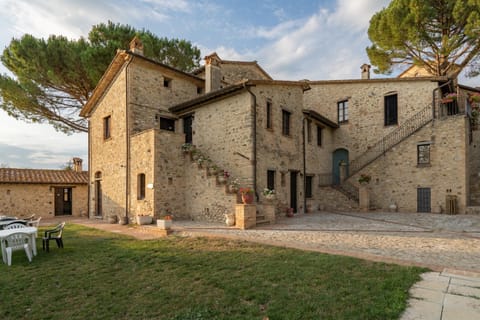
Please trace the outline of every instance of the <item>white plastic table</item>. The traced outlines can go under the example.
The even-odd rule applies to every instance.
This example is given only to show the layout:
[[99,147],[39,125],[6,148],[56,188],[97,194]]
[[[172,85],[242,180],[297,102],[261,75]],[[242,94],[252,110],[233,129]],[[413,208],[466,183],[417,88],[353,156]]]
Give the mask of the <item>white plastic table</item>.
[[13,229],[5,230],[0,230],[0,240],[1,244],[2,256],[4,263],[7,263],[6,259],[6,255],[5,238],[9,236],[11,234],[20,232],[29,234],[30,238],[30,243],[32,247],[32,252],[35,257],[37,255],[36,242],[37,233],[38,231],[36,227],[26,227],[24,228]]

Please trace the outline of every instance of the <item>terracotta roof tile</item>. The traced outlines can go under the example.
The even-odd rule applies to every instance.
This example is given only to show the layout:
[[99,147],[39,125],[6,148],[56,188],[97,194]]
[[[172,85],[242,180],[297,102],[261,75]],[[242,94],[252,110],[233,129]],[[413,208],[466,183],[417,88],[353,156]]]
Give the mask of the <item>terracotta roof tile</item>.
[[86,171],[79,172],[68,170],[56,170],[34,169],[0,168],[0,183],[19,183],[42,184],[88,184],[88,172]]

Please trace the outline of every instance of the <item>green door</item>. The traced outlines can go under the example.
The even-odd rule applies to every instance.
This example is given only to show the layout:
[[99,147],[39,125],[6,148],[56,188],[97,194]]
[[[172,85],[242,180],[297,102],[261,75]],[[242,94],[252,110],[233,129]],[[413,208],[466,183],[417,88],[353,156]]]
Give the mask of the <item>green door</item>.
[[338,149],[333,152],[332,171],[332,181],[334,185],[336,185],[340,184],[340,164],[343,160],[347,165],[347,174],[348,176],[348,171],[349,155],[348,150],[344,149]]

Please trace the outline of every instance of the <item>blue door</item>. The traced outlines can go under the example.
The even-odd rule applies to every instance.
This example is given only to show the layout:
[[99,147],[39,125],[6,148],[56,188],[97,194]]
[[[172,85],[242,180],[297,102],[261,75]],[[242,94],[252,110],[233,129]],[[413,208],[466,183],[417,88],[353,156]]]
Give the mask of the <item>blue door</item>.
[[344,149],[338,149],[333,152],[332,171],[332,181],[334,185],[336,185],[340,184],[340,166],[339,166],[342,161],[346,163],[347,165],[347,175],[348,177],[348,172],[349,154],[348,150]]

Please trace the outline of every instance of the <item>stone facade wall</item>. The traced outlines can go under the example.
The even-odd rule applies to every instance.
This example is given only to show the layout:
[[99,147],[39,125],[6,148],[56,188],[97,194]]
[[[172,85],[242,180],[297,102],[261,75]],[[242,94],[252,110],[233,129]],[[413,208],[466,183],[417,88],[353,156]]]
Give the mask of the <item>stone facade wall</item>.
[[472,141],[469,145],[468,150],[468,162],[469,194],[469,206],[480,206],[480,149],[480,130],[474,130],[472,133]]
[[[358,185],[358,176],[362,173],[370,175],[372,179],[369,185],[370,191],[370,202],[373,207],[387,210],[390,204],[397,204],[398,211],[417,212],[417,188],[431,188],[431,204],[432,212],[445,212],[447,195],[453,195],[457,196],[458,213],[465,213],[467,194],[467,154],[466,117],[459,115],[435,121],[433,125],[429,124],[389,151],[365,168],[358,174],[351,177],[349,181]],[[430,165],[417,165],[417,145],[421,142],[431,142],[430,151]]]
[[432,90],[437,87],[437,83],[431,81],[405,80],[400,81],[396,80],[386,81],[365,80],[364,81],[311,82],[311,90],[305,92],[304,103],[305,108],[314,110],[336,123],[338,122],[337,102],[348,99],[348,122],[341,124],[339,129],[335,130],[333,144],[338,148],[346,148],[349,152],[350,160],[354,159],[387,134],[395,129],[398,125],[384,126],[384,99],[385,95],[396,93],[398,97],[398,124],[402,124],[412,116],[432,103]]
[[253,156],[253,103],[251,95],[245,91],[234,96],[225,98],[211,103],[195,110],[193,125],[193,143],[199,150],[210,158],[220,168],[228,171],[232,177],[237,178],[242,186],[251,186],[253,182],[253,166],[252,162]]
[[[126,105],[126,71],[124,68],[112,83],[110,87],[99,103],[89,119],[89,130],[90,140],[89,151],[90,155],[89,162],[89,172],[91,185],[90,192],[90,216],[99,215],[95,210],[96,206],[95,191],[95,174],[101,174],[102,202],[102,214],[105,219],[110,215],[125,216],[126,208],[126,189],[127,165],[126,160],[127,154]],[[104,140],[103,119],[108,116],[111,116],[111,138]]]
[[0,184],[0,215],[15,216],[21,218],[30,216],[35,213],[36,217],[51,218],[55,216],[55,195],[53,189],[55,187],[72,187],[72,216],[87,216],[87,185],[61,185],[39,184]]
[[269,80],[265,75],[258,67],[253,64],[237,63],[221,63],[220,66],[221,67],[222,81],[225,81],[226,83],[233,84],[246,79],[251,80]]
[[[276,205],[279,210],[284,210],[291,207],[290,196],[290,180],[292,171],[297,171],[297,212],[303,212],[303,201],[304,197],[303,186],[303,149],[302,130],[303,113],[302,98],[303,94],[301,86],[271,85],[258,85],[252,89],[257,98],[257,186],[260,199],[264,201],[262,191],[267,185],[267,170],[275,170],[275,177]],[[282,115],[284,110],[290,112],[290,134],[287,136],[282,134]],[[266,129],[266,108],[267,100],[271,102],[272,108],[271,114],[272,124],[272,129]],[[321,154],[316,152],[312,157]],[[312,173],[319,171],[312,169]]]
[[237,198],[236,194],[231,194],[226,192],[226,186],[223,184],[219,184],[215,176],[209,176],[205,168],[200,168],[196,162],[191,161],[187,155],[184,159],[185,177],[185,192],[184,194],[185,212],[188,217],[193,220],[197,220],[221,222],[225,221],[225,214],[235,213],[235,205],[237,202]]
[[[129,65],[129,100],[131,104],[132,133],[140,132],[147,129],[154,128],[159,128],[160,122],[158,117],[163,117],[175,119],[177,117],[168,111],[169,107],[194,98],[198,96],[197,89],[203,87],[203,81],[199,80],[193,80],[182,75],[175,73],[168,69],[155,64],[136,59],[135,62]],[[164,79],[169,79],[169,86],[165,88],[164,83]],[[176,127],[176,131],[181,132],[177,122]]]
[[357,211],[359,207],[357,202],[348,198],[347,196],[331,187],[325,187],[319,187],[318,195],[319,193],[318,199],[308,200],[307,202],[307,206],[310,205],[313,211],[319,210],[320,211],[339,211],[346,212]]
[[155,195],[154,210],[156,216],[165,215],[168,209],[176,218],[189,218],[189,213],[186,209],[185,195],[186,191],[185,187],[186,181],[190,178],[187,174],[183,166],[184,161],[181,149],[181,146],[184,141],[184,134],[180,134],[163,130],[155,129],[155,143],[153,151],[154,153],[154,191]]
[[[131,197],[129,214],[133,217],[137,215],[148,215],[155,216],[155,191],[156,193],[155,182],[156,178],[154,169],[155,157],[155,130],[151,129],[138,134],[131,136],[130,176],[130,193]],[[145,174],[145,199],[139,199],[138,176],[141,174]],[[155,184],[153,189],[147,187],[148,184]]]

